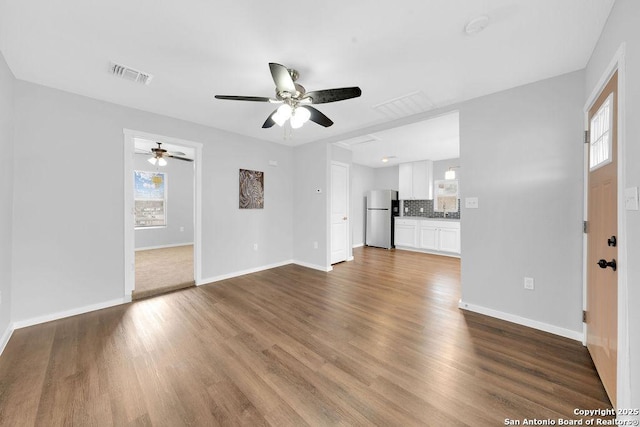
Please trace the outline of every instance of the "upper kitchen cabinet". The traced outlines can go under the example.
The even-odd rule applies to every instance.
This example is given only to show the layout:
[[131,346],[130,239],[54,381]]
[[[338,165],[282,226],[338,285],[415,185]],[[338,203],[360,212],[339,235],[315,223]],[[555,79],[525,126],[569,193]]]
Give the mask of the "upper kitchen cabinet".
[[425,200],[433,198],[433,162],[429,160],[399,164],[399,199],[406,200]]

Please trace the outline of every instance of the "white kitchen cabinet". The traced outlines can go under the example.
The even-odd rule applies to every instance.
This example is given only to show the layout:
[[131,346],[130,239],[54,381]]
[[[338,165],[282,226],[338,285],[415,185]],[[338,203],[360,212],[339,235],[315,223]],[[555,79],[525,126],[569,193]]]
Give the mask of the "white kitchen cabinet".
[[455,253],[460,254],[460,228],[455,228],[441,227],[439,230],[439,248],[438,250],[442,251]]
[[399,166],[399,200],[411,200],[413,193],[413,163],[400,163]]
[[413,249],[426,252],[441,253],[445,255],[460,254],[460,225],[459,221],[454,221],[412,218],[395,217],[395,246],[406,249]]
[[418,226],[418,220],[400,219],[396,218],[395,222],[394,237],[394,245],[399,246],[411,247],[413,248],[417,247],[417,243],[416,238]]
[[417,244],[416,248],[421,250],[446,254],[460,254],[460,223],[457,221],[435,220],[423,219],[425,220],[417,220]]
[[428,159],[423,161],[405,163],[399,164],[399,199],[404,200],[425,200],[433,198],[433,162]]
[[420,248],[437,251],[439,248],[439,241],[438,236],[439,230],[436,226],[426,222],[427,221],[421,221],[419,232],[420,239],[419,240],[420,244]]

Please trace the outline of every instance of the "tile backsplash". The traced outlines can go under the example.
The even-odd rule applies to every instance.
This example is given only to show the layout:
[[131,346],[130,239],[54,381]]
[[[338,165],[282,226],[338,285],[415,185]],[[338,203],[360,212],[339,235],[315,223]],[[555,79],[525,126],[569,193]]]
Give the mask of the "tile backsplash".
[[[403,200],[404,208],[408,208],[408,212],[403,212],[402,215],[405,216],[413,216],[431,218],[444,218],[444,212],[435,212],[433,209],[433,200]],[[460,200],[458,200],[458,210],[454,212],[447,212],[447,218],[460,219]],[[420,208],[422,208],[424,212],[420,212]]]

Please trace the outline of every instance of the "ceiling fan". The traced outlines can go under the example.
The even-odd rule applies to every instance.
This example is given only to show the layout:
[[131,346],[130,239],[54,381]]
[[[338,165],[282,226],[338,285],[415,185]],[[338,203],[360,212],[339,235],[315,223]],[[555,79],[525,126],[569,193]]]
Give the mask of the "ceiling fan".
[[296,82],[299,76],[299,72],[276,63],[269,63],[270,71],[276,87],[275,98],[252,96],[215,95],[215,99],[258,102],[283,103],[280,107],[271,113],[263,124],[261,128],[269,128],[277,124],[281,127],[288,119],[293,130],[300,127],[309,120],[327,128],[334,123],[326,115],[310,105],[334,102],[358,97],[362,94],[360,87],[348,87],[306,92],[305,88]]
[[168,151],[162,148],[160,142],[155,142],[159,147],[154,147],[149,150],[151,151],[145,151],[141,150],[135,152],[138,154],[151,155],[151,157],[147,160],[153,165],[165,166],[167,163],[166,158],[172,158],[189,162],[193,162],[193,159],[185,158],[186,154],[182,152],[174,151]]

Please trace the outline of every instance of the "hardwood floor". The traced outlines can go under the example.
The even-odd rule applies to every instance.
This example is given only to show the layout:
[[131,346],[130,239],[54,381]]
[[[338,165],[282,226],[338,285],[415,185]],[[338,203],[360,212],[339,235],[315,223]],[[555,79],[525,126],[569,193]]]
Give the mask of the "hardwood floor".
[[290,265],[15,331],[0,360],[0,425],[92,426],[113,425],[225,425],[322,426],[326,425],[435,426],[505,426],[505,419],[577,419],[573,409],[611,408],[585,347],[577,342],[458,309],[460,260],[410,252],[363,248],[355,250],[355,261],[336,265],[333,272],[326,273]]
[[135,289],[132,295],[133,300],[142,299],[188,287],[195,286],[194,276],[193,245],[186,245],[174,247],[135,251]]

